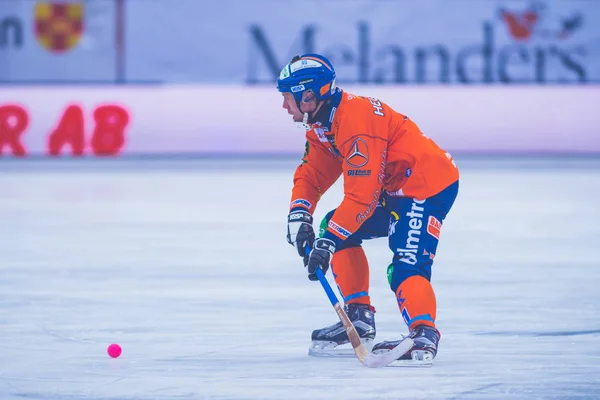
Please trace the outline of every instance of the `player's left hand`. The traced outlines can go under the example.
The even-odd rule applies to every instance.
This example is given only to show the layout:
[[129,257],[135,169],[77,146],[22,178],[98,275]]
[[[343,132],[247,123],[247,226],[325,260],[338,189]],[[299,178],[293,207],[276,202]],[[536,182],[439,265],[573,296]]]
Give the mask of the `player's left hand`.
[[331,258],[337,248],[334,242],[328,239],[323,238],[319,238],[314,241],[313,247],[308,257],[307,263],[308,277],[312,282],[318,280],[316,273],[316,268],[321,268],[324,274],[327,272]]
[[292,212],[288,215],[287,238],[288,243],[296,248],[300,256],[304,258],[304,265],[306,265],[307,261],[306,249],[312,247],[313,243],[315,239],[315,235],[312,224],[313,222],[313,217],[307,210],[297,210]]

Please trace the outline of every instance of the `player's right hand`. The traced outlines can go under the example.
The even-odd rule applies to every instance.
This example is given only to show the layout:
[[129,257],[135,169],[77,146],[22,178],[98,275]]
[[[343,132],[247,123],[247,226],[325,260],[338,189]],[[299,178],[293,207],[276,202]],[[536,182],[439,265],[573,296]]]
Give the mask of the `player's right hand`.
[[306,255],[306,248],[308,247],[312,248],[313,243],[315,239],[315,234],[312,226],[313,218],[309,212],[303,209],[299,210],[291,211],[288,216],[287,233],[287,242],[297,249],[299,255],[304,258]]
[[314,242],[314,246],[305,262],[308,272],[308,276],[309,280],[314,281],[318,280],[318,277],[316,273],[316,268],[321,268],[324,274],[326,274],[330,264],[331,259],[336,250],[336,244],[331,240],[324,238],[319,238]]

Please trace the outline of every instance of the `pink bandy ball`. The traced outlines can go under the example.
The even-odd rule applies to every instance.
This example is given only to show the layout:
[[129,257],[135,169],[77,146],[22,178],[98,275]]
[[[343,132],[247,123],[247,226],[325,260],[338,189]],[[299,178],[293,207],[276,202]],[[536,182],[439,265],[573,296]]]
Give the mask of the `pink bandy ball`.
[[118,344],[110,344],[108,347],[107,352],[110,357],[115,358],[119,357],[121,355],[122,351],[122,349],[120,345]]

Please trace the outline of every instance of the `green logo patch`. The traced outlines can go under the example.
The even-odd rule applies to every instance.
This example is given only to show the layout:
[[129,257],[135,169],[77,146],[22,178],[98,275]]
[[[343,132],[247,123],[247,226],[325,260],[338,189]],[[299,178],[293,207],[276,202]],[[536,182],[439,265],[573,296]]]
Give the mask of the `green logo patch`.
[[387,269],[387,277],[389,285],[391,286],[392,282],[392,277],[394,270],[394,265],[392,264],[390,264]]

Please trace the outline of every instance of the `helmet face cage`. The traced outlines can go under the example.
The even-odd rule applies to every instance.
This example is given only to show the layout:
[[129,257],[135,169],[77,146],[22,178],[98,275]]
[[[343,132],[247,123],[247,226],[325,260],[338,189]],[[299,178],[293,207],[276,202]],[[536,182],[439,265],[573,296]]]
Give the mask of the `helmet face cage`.
[[328,98],[332,95],[335,90],[335,72],[332,65],[325,57],[315,54],[305,54],[299,57],[295,56],[282,70],[277,80],[277,85],[279,92],[288,92],[292,93],[297,104],[300,104],[304,92],[312,91],[315,95],[318,102]]

